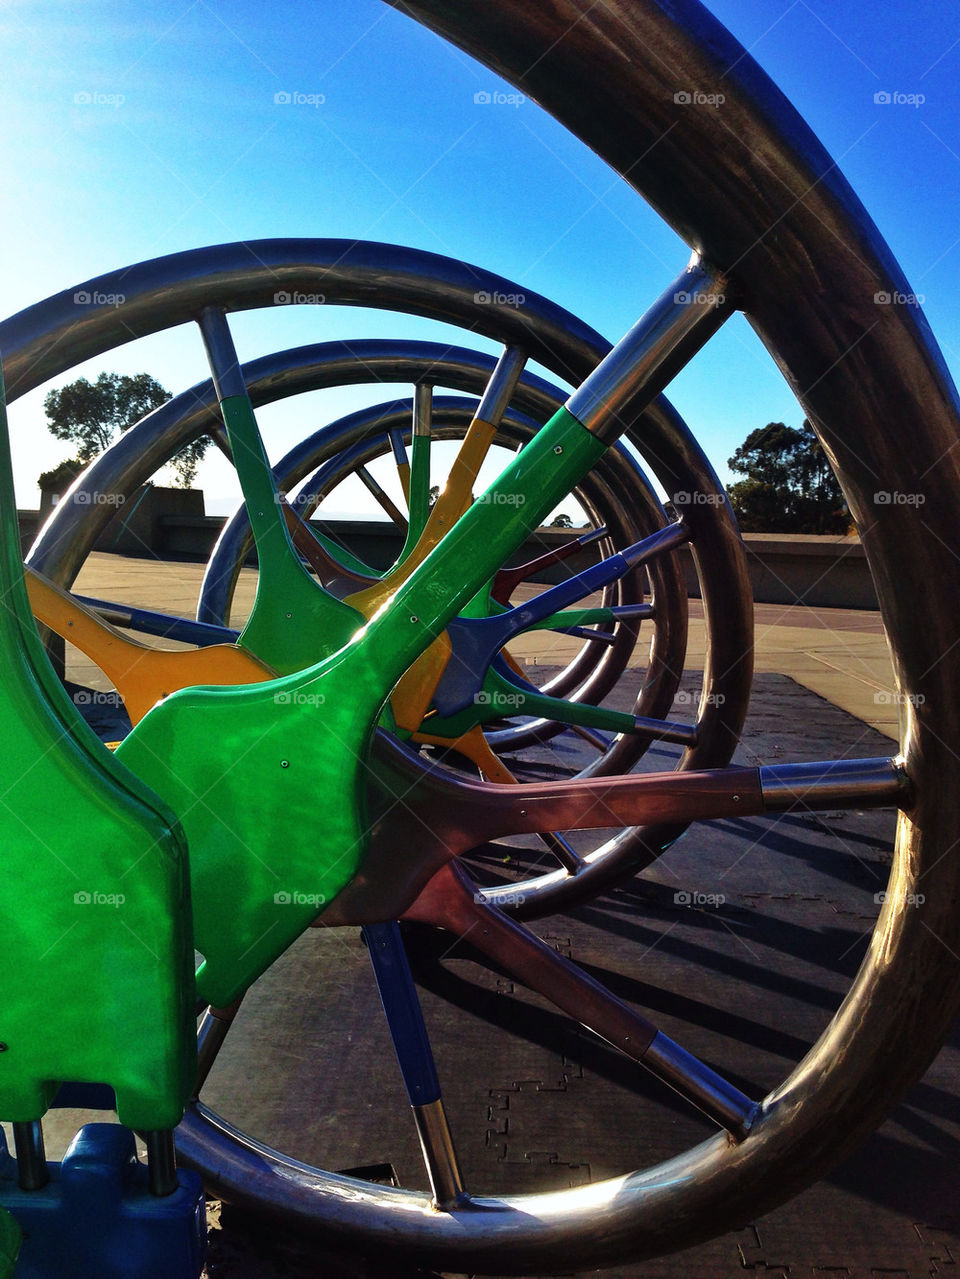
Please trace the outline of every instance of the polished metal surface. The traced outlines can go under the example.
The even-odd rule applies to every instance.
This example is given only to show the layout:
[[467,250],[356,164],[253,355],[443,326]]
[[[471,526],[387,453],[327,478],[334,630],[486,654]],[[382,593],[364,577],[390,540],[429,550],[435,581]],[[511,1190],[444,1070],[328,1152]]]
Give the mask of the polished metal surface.
[[513,396],[525,365],[527,357],[525,351],[517,346],[508,346],[501,355],[480,400],[477,412],[478,419],[495,426],[499,424]]
[[173,1132],[169,1130],[145,1132],[144,1137],[147,1153],[149,1190],[152,1195],[159,1198],[165,1197],[175,1192],[178,1187],[176,1171],[176,1158]]
[[881,758],[762,766],[759,771],[765,811],[784,811],[797,806],[819,808],[891,806],[909,808],[911,800],[911,787],[902,759]]
[[[688,242],[729,275],[740,304],[776,358],[828,450],[862,530],[904,698],[903,747],[914,803],[900,822],[890,885],[926,896],[921,907],[899,911],[888,893],[871,946],[850,992],[818,1043],[765,1103],[739,1146],[720,1136],[647,1171],[562,1194],[471,1202],[454,1214],[431,1215],[423,1197],[299,1174],[261,1150],[244,1151],[222,1125],[205,1155],[220,1185],[235,1186],[289,1219],[342,1239],[380,1242],[453,1269],[527,1273],[553,1265],[594,1267],[690,1245],[785,1200],[849,1150],[924,1068],[955,1018],[959,1004],[960,860],[953,854],[960,789],[960,675],[955,657],[960,566],[953,552],[960,427],[955,391],[917,306],[874,307],[876,291],[910,295],[909,286],[835,164],[751,58],[695,0],[677,4],[644,0],[586,7],[578,0],[557,0],[535,8],[516,0],[401,0],[403,9],[448,37],[542,104],[652,201]],[[925,493],[925,506],[876,506],[877,477],[903,491]],[[724,112],[690,109],[681,96],[690,89],[723,96]],[[196,1150],[197,1120],[189,1116],[183,1144]],[[910,449],[903,450],[903,423],[910,423]]]
[[567,401],[566,407],[595,437],[609,443],[621,436],[634,416],[660,392],[710,338],[732,311],[728,298],[728,286],[723,277],[695,260],[652,305]]
[[231,332],[223,309],[215,307],[205,307],[198,320],[217,397],[221,401],[226,398],[246,395],[246,387]]
[[17,1164],[17,1178],[20,1189],[27,1191],[41,1190],[49,1181],[46,1159],[42,1126],[40,1121],[16,1122],[12,1124]]
[[[573,385],[581,379],[610,347],[595,331],[555,304],[524,287],[522,306],[512,305],[519,286],[498,275],[457,260],[401,246],[348,240],[270,239],[213,246],[158,258],[114,271],[72,287],[0,323],[0,348],[3,352],[8,403],[74,365],[134,339],[196,318],[209,307],[234,311],[290,304],[295,297],[323,294],[326,305],[368,306],[411,313],[464,326],[485,336],[524,347],[528,355]],[[94,304],[78,308],[73,297],[80,290],[93,297],[124,294],[123,307]]]
[[429,384],[418,382],[415,387],[415,404],[413,420],[413,435],[418,436],[429,436],[431,432],[433,388]]
[[[745,712],[750,670],[750,601],[742,549],[717,479],[686,427],[665,401],[660,399],[627,425],[629,439],[651,463],[668,493],[695,489],[715,495],[716,501],[698,504],[688,520],[696,557],[701,566],[705,609],[711,629],[710,655],[699,715],[698,744],[684,756],[684,768],[726,763]],[[324,1207],[326,1189],[348,1183],[302,1167],[281,1188],[273,1184],[273,1162],[247,1158],[258,1146],[247,1138],[243,1149],[214,1120],[206,1121],[199,1145],[192,1123],[202,1111],[195,1109],[181,1129],[184,1149],[198,1158],[210,1183],[234,1183],[229,1197],[242,1202],[252,1187],[257,1205],[336,1234],[343,1227],[350,1236],[360,1220],[363,1240],[397,1235],[395,1222],[374,1220],[384,1200],[360,1190],[345,1217]],[[220,427],[214,387],[209,383],[194,390],[188,413],[182,404],[163,406],[117,442],[84,480],[104,488],[103,478],[113,476],[113,491],[130,491],[187,441]],[[423,1221],[410,1219],[396,1248],[481,1260],[500,1268],[514,1265],[530,1239],[529,1203],[518,1212],[505,1200],[480,1223],[464,1204],[463,1233],[450,1238],[444,1223],[462,1212],[438,1213],[426,1199],[400,1196],[396,1203],[424,1205]],[[245,374],[254,405],[317,386],[359,381],[395,380],[396,348],[372,370],[354,343],[317,348],[319,372],[295,352],[248,364]],[[677,823],[630,830],[592,855],[574,878],[563,871],[538,881],[525,906],[531,913],[555,909],[651,860],[684,826]],[[65,307],[43,305],[19,317],[10,334],[25,388],[29,353],[42,356],[46,377],[93,353],[98,343],[117,336],[110,317],[92,317],[78,334]],[[581,382],[608,349],[601,339],[585,340],[583,325],[566,326],[565,314],[545,303],[540,351],[531,337],[532,316],[523,316],[523,332],[512,335],[536,359],[571,383]],[[71,526],[63,516],[47,525],[34,552],[69,583],[99,530],[93,527],[100,509]],[[207,298],[199,278],[187,278],[181,287],[168,260],[163,305],[167,317],[189,318],[198,299],[234,309],[218,262],[207,263],[216,296]],[[486,332],[487,316],[477,323],[465,290],[447,290],[442,301],[428,296],[431,290],[445,288],[432,279],[404,280],[413,300],[408,309],[448,318],[457,308],[460,321]],[[627,472],[620,461],[603,473],[611,514],[635,511],[639,471]],[[547,1196],[543,1207],[549,1235],[575,1221],[569,1243],[595,1250],[567,1197],[553,1209]],[[661,718],[669,708],[682,661],[651,662],[652,685]],[[597,775],[613,769],[637,738],[626,734],[593,768]],[[253,305],[274,285],[244,277],[238,304]],[[653,598],[659,624],[665,622],[673,591],[668,576]],[[145,287],[130,315],[150,324],[150,287]],[[680,581],[673,555],[657,560]],[[685,621],[666,629],[675,645]],[[497,324],[497,338],[510,341],[508,326]],[[531,376],[525,373],[517,392],[522,396]],[[192,261],[198,277],[202,274],[200,257]],[[144,274],[133,268],[134,283]]]
[[411,1107],[435,1202],[439,1208],[453,1208],[463,1196],[464,1187],[451,1133],[441,1098],[428,1103]]
[[741,1141],[747,1136],[759,1107],[741,1092],[661,1032],[657,1032],[642,1057],[643,1064],[686,1099],[692,1101],[707,1115]]

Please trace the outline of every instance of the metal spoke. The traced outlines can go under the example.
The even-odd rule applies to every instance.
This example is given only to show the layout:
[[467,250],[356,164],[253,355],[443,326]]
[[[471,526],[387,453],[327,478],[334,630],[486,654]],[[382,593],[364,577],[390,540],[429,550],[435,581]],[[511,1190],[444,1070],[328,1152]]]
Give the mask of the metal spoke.
[[389,431],[388,436],[397,471],[399,481],[409,513],[410,499],[410,465],[402,433],[397,427]]
[[434,1199],[438,1207],[451,1207],[464,1196],[463,1180],[444,1111],[439,1081],[422,1013],[398,925],[391,922],[364,926],[363,931],[405,1087],[409,1098]]
[[395,525],[406,535],[408,528],[408,521],[366,466],[361,466],[356,469],[356,475]]
[[626,430],[632,418],[658,395],[713,335],[732,311],[727,281],[695,258],[568,400],[565,409],[603,443],[612,443]]
[[199,1096],[240,1008],[242,1000],[238,999],[226,1008],[218,1008],[208,1007],[203,1013],[198,1031],[198,1067],[195,1096]]
[[595,748],[599,753],[604,754],[608,751],[610,744],[610,740],[598,732],[581,725],[573,724],[569,726],[572,731]]
[[404,917],[441,926],[461,937],[465,937],[493,961],[630,1058],[644,1066],[738,1140],[745,1138],[759,1106],[706,1065],[664,1035],[655,1024],[634,1010],[520,924],[490,905],[459,866],[451,864],[436,875]]
[[221,423],[209,429],[208,434],[220,451],[233,465],[233,455],[228,434],[225,428]]
[[520,585],[536,573],[564,560],[593,542],[607,535],[607,527],[603,525],[598,528],[590,530],[560,547],[556,548],[513,568],[501,569],[494,580],[491,590],[491,597],[501,604],[508,605],[513,591]]
[[[460,780],[448,774],[420,773],[413,787],[407,753],[388,749],[380,737],[374,747],[378,763],[368,776],[373,833],[367,854],[365,880],[348,885],[323,914],[327,924],[358,924],[371,917],[395,917],[408,909],[425,877],[485,843],[509,836],[663,823],[667,825],[733,817],[761,816],[800,805],[809,808],[909,807],[912,797],[902,760],[895,758],[829,761],[822,763],[641,774],[569,781],[496,785]],[[391,780],[384,786],[381,773]]]
[[15,1122],[12,1124],[17,1162],[18,1186],[25,1191],[41,1190],[47,1183],[49,1179],[47,1168],[42,1125],[40,1120]]
[[584,865],[584,860],[564,837],[557,832],[540,832],[539,837],[544,844],[557,859],[561,866],[571,874],[576,875]]
[[419,539],[426,525],[429,515],[430,468],[432,436],[432,410],[433,388],[430,384],[419,383],[415,385],[410,470],[409,501],[409,525],[406,542],[401,558],[405,558]]
[[476,418],[493,426],[499,426],[505,412],[514,394],[527,360],[526,352],[517,345],[506,345],[486,385],[476,414]]

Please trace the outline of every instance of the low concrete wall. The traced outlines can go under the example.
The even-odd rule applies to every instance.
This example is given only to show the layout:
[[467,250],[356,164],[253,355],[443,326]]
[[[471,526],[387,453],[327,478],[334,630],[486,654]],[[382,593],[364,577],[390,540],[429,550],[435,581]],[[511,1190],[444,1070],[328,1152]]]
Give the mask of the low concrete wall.
[[[786,534],[744,534],[744,538],[754,600],[759,603],[792,604],[800,603],[821,607],[841,607],[870,610],[878,609],[877,596],[863,548],[857,537]],[[700,596],[692,556],[685,550],[683,557],[690,596]]]
[[[754,598],[756,602],[782,604],[804,603],[813,606],[877,609],[877,598],[861,544],[855,537],[747,533],[744,537]],[[223,526],[223,518],[202,515],[202,493],[189,490],[151,490],[135,509],[133,502],[119,512],[98,543],[98,549],[143,556],[148,545],[158,557],[206,561]],[[322,525],[323,530],[372,567],[384,569],[397,559],[403,540],[396,528],[384,521],[335,521]],[[543,528],[523,546],[511,562],[520,563],[577,537],[576,532]],[[592,552],[587,551],[537,576],[539,581],[554,582],[592,563]],[[40,525],[38,512],[20,511],[19,516],[23,545],[27,549]],[[699,597],[699,588],[691,553],[681,552],[690,596]],[[170,494],[178,509],[170,513]]]

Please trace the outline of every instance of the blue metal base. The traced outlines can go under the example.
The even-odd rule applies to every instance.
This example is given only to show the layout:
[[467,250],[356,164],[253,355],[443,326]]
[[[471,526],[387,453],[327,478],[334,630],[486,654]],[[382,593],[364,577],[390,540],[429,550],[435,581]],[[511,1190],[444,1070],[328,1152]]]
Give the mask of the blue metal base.
[[197,1279],[203,1267],[206,1248],[205,1200],[199,1178],[189,1170],[178,1170],[179,1189],[162,1199],[149,1194],[147,1168],[137,1160],[133,1133],[117,1124],[94,1124],[84,1126],[74,1139],[60,1164],[48,1163],[50,1181],[42,1190],[25,1192],[17,1186],[17,1167],[0,1132],[0,1202],[15,1216],[24,1235],[15,1273],[16,1279],[177,1279]]

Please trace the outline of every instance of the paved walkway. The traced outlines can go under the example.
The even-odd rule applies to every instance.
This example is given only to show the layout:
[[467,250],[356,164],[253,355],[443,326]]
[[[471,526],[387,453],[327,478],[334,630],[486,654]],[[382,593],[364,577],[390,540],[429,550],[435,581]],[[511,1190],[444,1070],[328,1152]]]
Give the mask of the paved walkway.
[[[781,1080],[826,1026],[863,956],[889,868],[894,819],[889,812],[786,814],[777,820],[704,822],[638,878],[565,914],[534,922],[535,931],[748,1090],[761,1094]],[[579,1185],[658,1160],[705,1135],[702,1124],[669,1093],[501,971],[492,971],[467,944],[412,928],[406,935],[469,1188],[489,1193]],[[390,1164],[403,1184],[421,1185],[423,1170],[358,930],[310,930],[251,991],[203,1094],[210,1104],[255,1137],[323,1168]],[[960,1046],[955,1038],[893,1116],[848,1161],[782,1208],[683,1254],[606,1271],[617,1279],[735,1279],[746,1271],[789,1279],[818,1277],[923,1279],[955,1272],[960,1256],[960,1202],[956,1180],[960,1142]],[[879,617],[856,611],[759,606],[756,615],[758,677],[738,760],[745,763],[884,754],[897,728],[892,679]],[[214,1238],[209,1279],[398,1279],[412,1275],[394,1257],[338,1260],[228,1210]],[[84,592],[191,616],[202,571],[196,565],[142,562],[95,554],[77,585]],[[586,762],[590,747],[566,734],[532,763],[543,776]],[[554,667],[576,642],[539,633],[515,646],[523,661]],[[474,864],[494,875],[537,854],[522,840],[481,849]],[[691,600],[690,690],[705,656],[701,606]],[[53,1155],[80,1117],[69,1113],[46,1123]],[[243,572],[239,596],[240,617],[251,602],[253,574]],[[70,678],[96,685],[88,664],[71,660]],[[566,1274],[586,1279],[590,1269],[572,1267]]]

